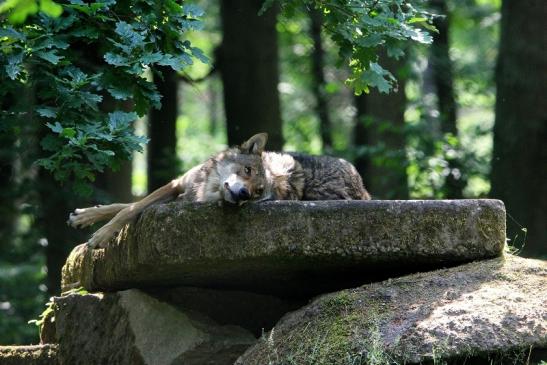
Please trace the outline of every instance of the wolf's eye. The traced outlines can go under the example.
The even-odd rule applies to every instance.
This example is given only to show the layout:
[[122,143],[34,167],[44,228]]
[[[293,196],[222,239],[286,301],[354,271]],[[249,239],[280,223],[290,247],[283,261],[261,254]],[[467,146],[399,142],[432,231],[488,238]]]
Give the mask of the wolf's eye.
[[246,175],[250,175],[252,170],[251,167],[247,166],[245,166],[244,169],[244,171]]

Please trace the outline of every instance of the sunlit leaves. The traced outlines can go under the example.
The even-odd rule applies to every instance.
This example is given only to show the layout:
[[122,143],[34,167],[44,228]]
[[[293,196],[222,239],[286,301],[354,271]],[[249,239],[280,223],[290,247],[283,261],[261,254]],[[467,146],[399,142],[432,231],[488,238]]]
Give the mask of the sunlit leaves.
[[63,58],[63,56],[59,56],[55,51],[46,51],[44,52],[37,52],[36,55],[41,58],[55,65]]
[[183,6],[183,12],[187,17],[194,18],[199,18],[203,16],[204,15],[204,11],[200,7],[193,4],[187,4]]
[[36,111],[41,117],[48,118],[56,118],[57,114],[57,110],[56,108],[48,107],[38,107],[36,110]]
[[63,7],[57,3],[51,0],[5,0],[0,6],[0,13],[8,13],[8,19],[11,24],[19,24],[24,22],[28,16],[36,14],[39,10],[45,14],[53,17],[57,17],[61,15],[63,11]]
[[[158,2],[149,0],[134,1],[130,4],[115,1],[87,2],[79,0],[70,0],[60,8],[52,0],[28,1],[12,1],[3,2],[0,8],[27,21],[22,24],[8,25],[3,17],[0,33],[0,80],[2,84],[1,97],[8,93],[20,97],[32,94],[35,107],[29,106],[18,123],[36,121],[43,124],[48,132],[39,144],[47,154],[36,163],[49,171],[59,180],[71,179],[79,191],[90,191],[87,182],[92,181],[96,172],[119,166],[120,160],[130,158],[133,152],[141,150],[145,139],[134,134],[132,123],[153,108],[159,108],[162,100],[153,83],[145,79],[145,70],[160,66],[168,66],[179,72],[197,60],[207,62],[207,57],[184,38],[186,32],[202,27],[199,18],[204,12],[198,7],[173,1]],[[24,15],[18,5],[26,5],[28,9]]]
[[10,79],[15,80],[21,71],[22,69],[23,52],[19,51],[14,51],[14,52],[8,55],[7,57],[7,61],[4,67],[7,74]]
[[104,55],[104,57],[105,61],[109,64],[115,66],[128,66],[129,64],[127,58],[120,55],[113,53],[109,52]]
[[[388,92],[396,86],[396,79],[378,64],[378,57],[382,48],[386,48],[388,56],[398,58],[404,54],[405,44],[409,41],[426,44],[432,42],[432,37],[422,28],[433,29],[430,24],[431,14],[419,8],[420,0],[409,2],[402,0],[304,0],[298,1],[280,0],[284,13],[290,16],[302,3],[305,7],[319,9],[324,17],[325,28],[339,48],[339,56],[350,68],[351,74],[347,81],[354,89],[356,93],[368,92],[370,87],[374,87],[383,92]],[[261,12],[265,11],[274,1],[270,0],[265,3]]]
[[63,10],[62,6],[56,3],[51,0],[40,0],[40,8],[44,13],[53,17],[57,17],[61,15],[63,11]]
[[376,62],[371,62],[368,67],[362,69],[360,74],[359,79],[350,79],[349,82],[355,89],[357,94],[361,94],[361,91],[368,92],[370,87],[374,87],[378,89],[381,93],[388,93],[393,85],[396,81],[392,74],[388,71],[383,68]]

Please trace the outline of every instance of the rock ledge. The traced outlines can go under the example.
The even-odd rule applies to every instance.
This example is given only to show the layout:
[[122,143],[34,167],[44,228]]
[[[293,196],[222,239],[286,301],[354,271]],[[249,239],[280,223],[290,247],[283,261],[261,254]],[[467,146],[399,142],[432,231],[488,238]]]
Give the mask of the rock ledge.
[[387,277],[385,268],[389,268],[389,277],[414,271],[456,265],[463,262],[500,256],[505,243],[505,210],[502,202],[497,200],[456,200],[452,201],[331,201],[297,202],[279,201],[235,207],[222,207],[212,204],[187,204],[176,202],[154,206],[144,212],[135,224],[127,226],[107,249],[91,251],[84,245],[76,246],[63,269],[63,289],[81,285],[89,290],[118,290],[132,288],[178,285],[250,291],[285,296],[297,295],[306,296],[358,285]]

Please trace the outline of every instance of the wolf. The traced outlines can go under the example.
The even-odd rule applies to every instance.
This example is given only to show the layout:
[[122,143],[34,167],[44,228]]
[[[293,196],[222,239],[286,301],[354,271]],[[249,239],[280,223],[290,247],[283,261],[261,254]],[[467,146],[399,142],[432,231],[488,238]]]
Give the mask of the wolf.
[[230,148],[211,157],[203,163],[194,167],[181,176],[156,190],[138,202],[127,204],[120,203],[77,209],[69,215],[68,224],[76,228],[83,228],[104,220],[110,220],[94,233],[87,243],[91,248],[104,248],[117,233],[128,223],[134,220],[143,210],[152,205],[178,199],[189,202],[225,202],[236,205],[240,205],[248,201],[289,200],[369,200],[370,196],[364,187],[361,177],[353,165],[345,160],[327,156],[311,156],[298,153],[270,152],[264,151],[268,136],[264,132],[253,136],[239,146]]

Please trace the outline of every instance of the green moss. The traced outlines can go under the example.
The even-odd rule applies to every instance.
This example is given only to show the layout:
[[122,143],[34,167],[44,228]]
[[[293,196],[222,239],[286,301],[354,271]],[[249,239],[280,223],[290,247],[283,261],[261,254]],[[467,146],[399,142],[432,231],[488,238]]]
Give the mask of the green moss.
[[[299,332],[284,338],[283,343],[276,343],[275,329],[269,338],[269,365],[360,365],[364,364],[375,365],[392,364],[391,357],[385,350],[379,329],[381,321],[389,315],[389,310],[372,298],[363,306],[367,310],[361,311],[355,311],[355,294],[350,291],[344,291],[324,297],[316,318],[311,321]],[[354,342],[355,333],[366,333],[366,335],[358,337],[367,339],[360,343]],[[283,354],[280,358],[279,354]]]

